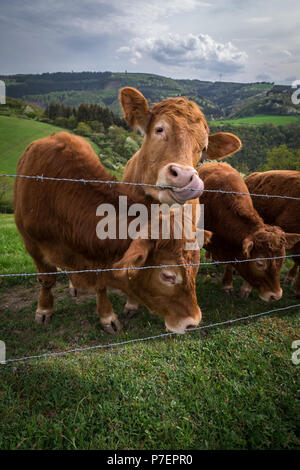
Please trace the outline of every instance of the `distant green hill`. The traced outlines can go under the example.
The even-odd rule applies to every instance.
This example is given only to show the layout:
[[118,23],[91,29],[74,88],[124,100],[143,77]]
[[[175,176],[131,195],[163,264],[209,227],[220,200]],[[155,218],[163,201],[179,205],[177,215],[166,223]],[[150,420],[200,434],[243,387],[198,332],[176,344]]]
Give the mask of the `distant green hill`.
[[[15,117],[1,116],[0,114],[0,172],[15,174],[17,162],[27,146],[34,140],[50,135],[54,132],[60,132],[64,129],[46,123],[38,122],[34,120]],[[97,145],[90,141],[89,141],[95,150],[98,151]]]
[[29,103],[22,100],[8,97],[6,99],[6,104],[0,104],[0,115],[9,116],[18,116],[30,118],[41,118],[44,113],[43,109],[35,105]]
[[300,124],[300,116],[291,116],[269,115],[258,115],[254,116],[233,119],[210,121],[209,124],[210,126],[219,125],[217,126],[224,125],[234,125],[238,126],[243,125],[250,125],[254,126],[266,124],[282,125],[286,125],[292,123],[296,123]]
[[[34,140],[50,135],[54,132],[60,132],[64,129],[49,124],[36,121],[32,119],[26,119],[18,117],[6,116],[0,115],[0,174],[16,174],[16,166],[19,159],[28,145]],[[1,199],[0,206],[7,207],[10,211],[12,206],[13,178],[9,179],[6,179],[5,184],[6,189],[5,194]],[[94,143],[87,139],[98,154],[98,146]],[[3,178],[0,178],[0,196],[1,194],[1,185],[3,185]]]
[[147,98],[151,102],[156,102],[171,96],[187,96],[195,101],[200,105],[208,120],[212,119],[233,118],[252,116],[259,114],[284,115],[300,115],[300,105],[294,105],[291,101],[291,88],[287,86],[280,86],[265,82],[253,83],[213,82],[197,80],[178,80],[153,74],[135,73],[88,72],[74,73],[48,73],[37,75],[22,75],[0,76],[6,83],[8,96],[24,99],[34,104],[44,107],[51,102],[62,102],[68,105],[77,106],[81,103],[97,103],[103,106],[108,106],[114,113],[120,113],[118,98],[118,90],[124,86],[132,86],[138,88]]

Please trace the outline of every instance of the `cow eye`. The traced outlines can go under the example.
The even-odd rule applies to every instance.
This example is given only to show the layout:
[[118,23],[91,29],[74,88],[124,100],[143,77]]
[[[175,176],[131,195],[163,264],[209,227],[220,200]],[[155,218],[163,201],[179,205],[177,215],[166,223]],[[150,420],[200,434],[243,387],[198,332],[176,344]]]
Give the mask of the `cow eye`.
[[257,261],[256,264],[257,268],[261,270],[265,269],[265,265],[264,261]]
[[176,274],[173,272],[168,270],[164,270],[160,273],[160,277],[162,281],[168,284],[172,285],[176,284]]
[[155,132],[158,134],[160,134],[164,132],[164,129],[161,127],[159,127],[155,129]]

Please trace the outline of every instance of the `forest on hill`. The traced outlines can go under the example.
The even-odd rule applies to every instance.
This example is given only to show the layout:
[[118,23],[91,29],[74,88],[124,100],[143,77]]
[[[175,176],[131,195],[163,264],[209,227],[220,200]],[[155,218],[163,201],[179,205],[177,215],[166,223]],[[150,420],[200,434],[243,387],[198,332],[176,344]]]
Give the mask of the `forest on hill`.
[[150,102],[156,102],[172,96],[186,96],[195,101],[200,105],[208,120],[212,120],[224,118],[236,118],[258,114],[289,115],[300,115],[300,106],[292,104],[291,97],[292,90],[290,86],[281,86],[266,82],[249,83],[215,82],[196,80],[178,80],[153,74],[135,73],[89,72],[59,72],[30,75],[20,74],[0,77],[6,84],[8,96],[21,99],[45,108],[51,103],[63,103],[70,106],[77,107],[82,103],[95,103],[108,108],[115,113],[120,115],[120,110],[118,98],[118,90],[123,86],[132,86],[138,88]]

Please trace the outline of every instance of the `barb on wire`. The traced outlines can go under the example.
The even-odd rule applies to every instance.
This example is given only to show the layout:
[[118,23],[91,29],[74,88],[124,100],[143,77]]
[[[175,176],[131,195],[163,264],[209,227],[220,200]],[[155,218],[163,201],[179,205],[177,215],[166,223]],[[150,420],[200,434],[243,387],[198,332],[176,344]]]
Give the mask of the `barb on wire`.
[[95,273],[115,271],[123,271],[128,269],[133,270],[157,269],[162,268],[176,267],[199,266],[199,267],[211,265],[218,265],[231,264],[244,263],[256,261],[269,260],[275,260],[282,259],[299,257],[300,254],[296,254],[294,255],[290,255],[273,257],[259,258],[253,258],[241,260],[235,259],[236,260],[206,262],[194,263],[170,264],[157,265],[151,266],[147,266],[124,268],[103,268],[80,270],[70,270],[72,271],[64,270],[55,271],[44,273],[16,273],[0,274],[0,278],[7,277],[22,277],[44,275],[74,274],[79,274],[88,272],[91,273]]
[[[114,180],[96,180],[90,179],[88,180],[81,178],[82,179],[64,178],[46,177],[42,175],[20,175],[0,174],[0,177],[24,178],[28,178],[33,179],[40,181],[46,180],[53,181],[76,182],[84,183],[84,184],[88,183],[111,184],[120,184],[134,186],[151,187],[159,189],[165,189],[178,190],[178,188],[168,185],[158,185],[146,183],[139,183],[129,182]],[[283,195],[258,194],[254,193],[245,193],[233,191],[227,191],[218,189],[214,190],[203,189],[203,192],[217,193],[224,194],[231,194],[247,196],[256,197],[276,198],[294,200],[299,200],[300,202],[300,197],[287,196]],[[198,189],[194,188],[188,188],[192,191],[198,191]]]
[[[119,346],[145,341],[161,338],[178,334],[174,332],[169,332],[158,335],[133,339],[119,342],[99,345],[91,346],[80,348],[76,348],[69,350],[42,354],[38,355],[26,356],[25,357],[8,359],[0,364],[4,365],[21,361],[25,361],[34,359],[38,359],[50,357],[55,357],[78,352],[85,352],[91,350],[102,349],[106,349]],[[242,317],[227,320],[223,322],[219,322],[190,329],[186,330],[185,334],[188,333],[211,328],[228,324],[232,324],[241,321],[248,320],[259,317],[264,316],[269,314],[294,308],[300,307],[300,304],[290,305],[292,306],[283,307]]]

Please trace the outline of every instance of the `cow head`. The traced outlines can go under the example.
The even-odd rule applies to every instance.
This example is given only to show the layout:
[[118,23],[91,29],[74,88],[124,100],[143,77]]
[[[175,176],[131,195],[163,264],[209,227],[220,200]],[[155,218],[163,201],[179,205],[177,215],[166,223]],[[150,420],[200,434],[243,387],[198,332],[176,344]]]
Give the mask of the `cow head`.
[[[146,306],[150,312],[163,317],[168,330],[178,333],[184,333],[186,329],[197,327],[201,319],[201,311],[197,303],[195,285],[200,259],[200,250],[185,250],[185,239],[176,240],[173,235],[167,240],[151,240],[139,239],[133,240],[121,260],[114,264],[114,268],[123,269],[114,273],[114,278],[120,282],[120,287],[136,302]],[[205,238],[211,237],[211,232],[205,232]],[[166,266],[159,268],[146,268],[150,266]],[[137,269],[143,267],[147,269]]]
[[[243,254],[246,259],[255,258],[265,258],[284,257],[286,253],[286,249],[291,249],[294,245],[300,241],[300,235],[285,233],[278,227],[266,225],[252,235],[244,239],[242,246]],[[261,299],[268,302],[278,300],[282,297],[282,290],[280,286],[280,272],[284,259],[263,259],[251,262],[237,264],[236,267],[245,280],[253,287],[258,289],[259,295]]]
[[[137,90],[128,86],[120,90],[120,100],[126,121],[132,127],[141,131],[144,136],[144,140],[141,148],[127,166],[124,175],[124,180],[135,180],[142,183],[165,186],[170,186],[174,189],[158,189],[150,187],[143,187],[144,192],[160,202],[171,204],[175,202],[182,204],[191,199],[198,198],[201,194],[204,188],[203,182],[195,169],[204,152],[207,159],[219,159],[227,157],[241,148],[241,141],[231,133],[219,133],[210,135],[207,123],[203,114],[197,104],[183,97],[170,98],[154,105],[150,111],[146,98]],[[134,172],[136,178],[132,177]]]

